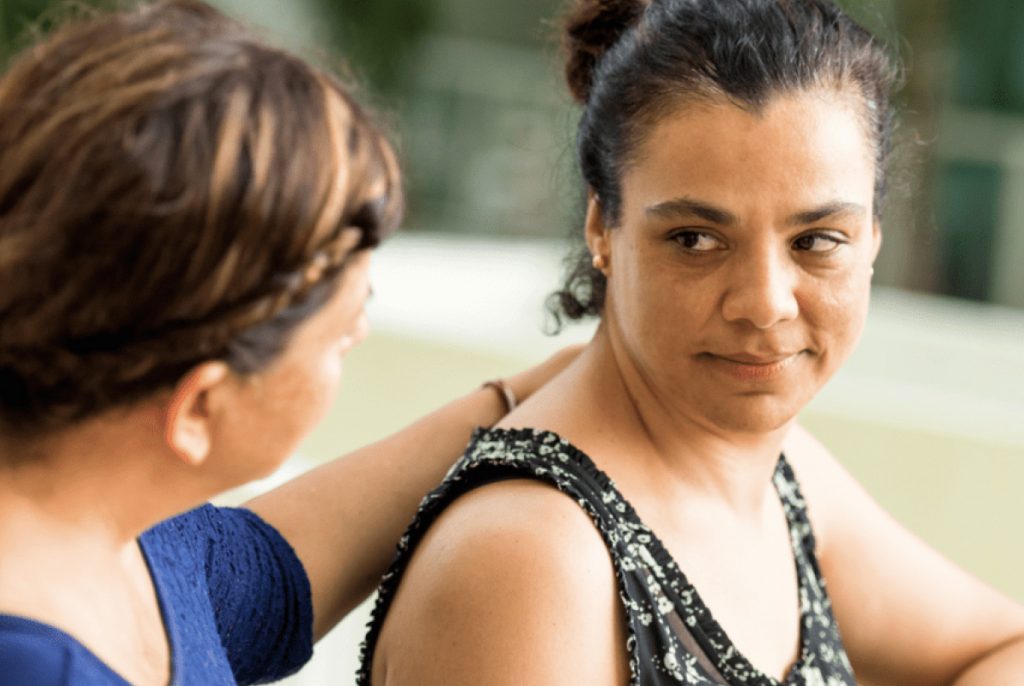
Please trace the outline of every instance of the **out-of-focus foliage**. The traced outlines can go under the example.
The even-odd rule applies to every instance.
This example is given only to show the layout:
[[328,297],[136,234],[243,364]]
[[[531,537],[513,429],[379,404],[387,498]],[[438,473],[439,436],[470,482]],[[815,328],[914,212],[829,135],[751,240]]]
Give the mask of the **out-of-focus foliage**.
[[17,45],[17,40],[24,32],[26,26],[37,21],[41,14],[51,3],[46,0],[0,0],[0,62],[5,62],[11,52]]
[[435,29],[437,22],[437,3],[430,0],[315,0],[315,4],[334,39],[332,48],[356,66],[356,70],[379,89],[393,91],[398,88],[404,68],[422,36]]

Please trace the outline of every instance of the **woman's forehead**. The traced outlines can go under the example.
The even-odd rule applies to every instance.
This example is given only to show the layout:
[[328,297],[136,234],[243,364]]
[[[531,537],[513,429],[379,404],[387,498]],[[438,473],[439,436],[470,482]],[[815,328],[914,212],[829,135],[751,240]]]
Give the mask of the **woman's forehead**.
[[795,213],[829,203],[872,204],[875,175],[875,154],[855,104],[845,97],[817,92],[803,92],[775,97],[756,111],[722,100],[683,105],[653,124],[623,176],[624,210],[632,212],[684,197],[739,213],[746,201],[769,201]]

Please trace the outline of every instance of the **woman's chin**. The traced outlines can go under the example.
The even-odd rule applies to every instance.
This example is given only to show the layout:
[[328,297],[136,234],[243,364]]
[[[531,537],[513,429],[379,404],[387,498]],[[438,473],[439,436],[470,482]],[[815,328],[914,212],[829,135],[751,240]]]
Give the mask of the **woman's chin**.
[[784,428],[794,420],[806,403],[770,394],[740,396],[718,406],[711,406],[706,409],[707,419],[721,431],[736,434],[769,434]]

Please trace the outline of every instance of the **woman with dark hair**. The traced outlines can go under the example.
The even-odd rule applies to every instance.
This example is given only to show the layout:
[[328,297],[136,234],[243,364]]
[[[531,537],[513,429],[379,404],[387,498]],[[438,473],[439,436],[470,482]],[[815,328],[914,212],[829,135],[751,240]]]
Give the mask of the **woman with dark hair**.
[[[200,504],[224,490],[273,471],[326,412],[337,386],[344,356],[365,337],[370,250],[395,229],[401,214],[401,188],[394,153],[368,117],[333,76],[271,46],[198,0],[165,0],[148,6],[72,21],[16,58],[0,80],[0,645],[0,683],[21,686],[147,684],[230,684],[274,680],[298,669],[310,657],[312,644],[373,589],[421,495],[440,480],[477,425],[490,425],[503,415],[504,401],[493,389],[478,390],[393,437],[327,465],[237,510]],[[510,380],[508,391],[524,397],[566,363],[565,355]]]
[[1005,684],[1024,680],[1024,608],[961,571],[890,519],[816,441],[794,424],[797,414],[850,354],[861,332],[867,311],[893,126],[890,94],[898,73],[883,45],[829,0],[578,0],[567,17],[568,83],[581,108],[577,154],[588,195],[584,233],[587,249],[553,303],[563,317],[600,316],[596,337],[569,368],[494,428],[477,432],[464,457],[418,512],[384,581],[364,651],[359,683],[398,685],[696,684],[837,686],[861,681],[874,684]]

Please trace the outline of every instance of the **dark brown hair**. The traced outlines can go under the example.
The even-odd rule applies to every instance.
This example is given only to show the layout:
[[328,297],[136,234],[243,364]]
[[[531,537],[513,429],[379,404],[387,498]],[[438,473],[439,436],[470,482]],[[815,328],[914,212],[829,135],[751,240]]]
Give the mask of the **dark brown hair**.
[[198,0],[167,0],[70,22],[15,58],[0,80],[0,376],[0,429],[21,435],[53,430],[172,386],[193,366],[205,360],[223,359],[240,375],[261,371],[284,349],[293,330],[327,301],[351,252],[342,249],[342,233],[351,226],[362,232],[357,250],[376,246],[399,222],[402,201],[398,171],[393,150],[335,77],[279,49]]
[[[890,97],[900,77],[899,62],[887,48],[830,0],[575,0],[565,21],[566,75],[570,90],[582,109],[577,138],[577,155],[584,182],[599,199],[603,218],[611,228],[620,221],[621,177],[647,130],[665,114],[693,99],[722,99],[756,111],[778,94],[822,86],[852,93],[860,100],[865,128],[876,148],[875,215],[880,216],[885,197],[887,165],[892,147],[894,115]],[[566,283],[548,302],[557,322],[601,314],[606,286],[605,276],[593,266],[585,245],[570,255]]]

